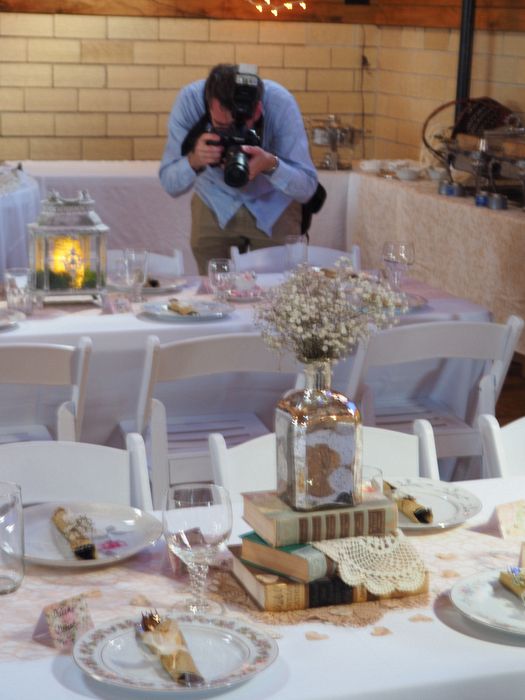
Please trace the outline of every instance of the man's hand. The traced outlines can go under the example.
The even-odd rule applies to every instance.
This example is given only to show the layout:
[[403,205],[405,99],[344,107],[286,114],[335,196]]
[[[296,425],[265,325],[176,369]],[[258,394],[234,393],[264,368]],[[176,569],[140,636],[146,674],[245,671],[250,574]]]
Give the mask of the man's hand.
[[249,156],[249,180],[253,180],[258,174],[271,170],[276,164],[276,157],[257,146],[244,145],[242,148],[243,152]]
[[196,172],[204,168],[208,165],[218,165],[222,157],[223,148],[220,144],[220,138],[217,134],[206,132],[199,136],[192,151],[188,155],[188,160],[191,166]]

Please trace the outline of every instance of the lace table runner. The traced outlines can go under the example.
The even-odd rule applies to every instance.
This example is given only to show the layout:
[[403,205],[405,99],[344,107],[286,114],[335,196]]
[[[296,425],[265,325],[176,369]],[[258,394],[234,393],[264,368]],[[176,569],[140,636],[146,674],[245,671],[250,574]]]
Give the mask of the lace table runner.
[[[96,626],[119,617],[138,617],[144,608],[154,607],[163,612],[189,595],[186,577],[174,578],[163,543],[158,543],[156,547],[147,549],[120,565],[81,571],[77,569],[54,569],[47,567],[28,566],[25,579],[17,592],[2,597],[2,644],[0,648],[0,662],[28,659],[57,654],[55,650],[32,640],[33,631],[44,606],[80,594],[86,595],[91,616]],[[430,593],[410,597],[281,613],[271,613],[260,610],[226,569],[215,569],[210,572],[209,583],[210,597],[224,604],[228,613],[267,625],[285,625],[320,621],[338,625],[361,627],[374,625],[390,610],[427,610],[429,614],[422,616],[429,621],[433,602],[439,595],[447,591],[458,579],[486,569],[501,569],[517,564],[521,544],[463,529],[407,538],[418,552],[430,574]],[[280,630],[273,628],[277,637]]]

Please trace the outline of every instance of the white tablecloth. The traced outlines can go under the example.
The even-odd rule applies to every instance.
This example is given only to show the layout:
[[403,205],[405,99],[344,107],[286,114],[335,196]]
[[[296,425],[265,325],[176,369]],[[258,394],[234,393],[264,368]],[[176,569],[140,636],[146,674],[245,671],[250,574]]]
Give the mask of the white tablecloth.
[[[25,171],[34,176],[40,184],[42,196],[54,188],[67,197],[76,196],[79,190],[87,189],[95,202],[95,209],[105,224],[109,226],[108,248],[140,247],[162,254],[171,254],[175,246],[183,251],[185,270],[188,274],[195,274],[197,269],[190,247],[191,212],[190,207],[191,191],[173,199],[162,189],[158,177],[159,162],[155,161],[24,161],[23,166]],[[345,250],[346,240],[346,214],[347,178],[343,173],[321,172],[320,179],[328,193],[326,202],[321,212],[314,217],[310,233],[312,243]]]
[[[468,700],[522,700],[525,683],[524,637],[508,635],[469,621],[453,608],[446,592],[466,573],[505,568],[507,562],[517,563],[519,542],[510,545],[494,536],[480,535],[476,531],[496,535],[490,521],[495,505],[525,497],[525,476],[507,480],[497,479],[462,483],[483,501],[483,511],[466,525],[470,530],[416,537],[416,544],[427,562],[432,561],[430,599],[417,608],[387,611],[379,622],[358,627],[341,627],[314,622],[266,627],[278,635],[279,657],[273,665],[245,684],[224,693],[231,700],[417,700],[442,700],[446,698]],[[53,653],[29,641],[42,606],[70,595],[96,590],[97,594],[87,600],[96,625],[109,619],[140,614],[141,607],[129,607],[132,597],[142,593],[151,596],[175,589],[174,581],[164,578],[159,561],[150,550],[119,566],[78,575],[70,571],[32,569],[17,592],[3,600],[4,632],[0,662],[2,697],[26,700],[83,700],[90,698],[121,700],[131,697],[130,693],[89,679],[75,664],[71,657]],[[456,537],[477,554],[466,560],[449,549]],[[245,532],[246,525],[237,516],[235,532]],[[133,698],[151,700],[153,695],[133,692]],[[307,632],[323,635],[320,640],[308,640]],[[431,557],[425,555],[426,546],[435,554]],[[149,591],[143,588],[148,580],[151,585]],[[386,634],[375,634],[380,627]]]
[[[131,314],[102,315],[98,307],[68,312],[49,307],[20,323],[17,329],[1,335],[2,343],[32,342],[76,343],[81,335],[91,336],[93,343],[85,417],[82,439],[89,442],[118,444],[118,433],[115,429],[119,421],[134,417],[147,335],[155,334],[164,342],[205,335],[253,331],[253,308],[249,305],[237,304],[229,318],[220,321],[188,323],[168,323]],[[271,429],[273,425],[273,409],[281,394],[293,385],[293,377],[276,375],[254,383],[254,379],[222,376],[213,382],[208,378],[204,380],[186,380],[179,383],[176,396],[172,388],[160,392],[159,396],[174,414],[220,413],[225,402],[234,410],[243,410],[249,405]],[[411,282],[407,288],[429,299],[428,305],[401,318],[403,323],[453,319],[489,320],[487,309],[416,282]],[[469,390],[480,369],[473,367],[445,379],[446,384],[452,380],[460,404],[465,408]],[[50,407],[48,391],[36,398],[42,418],[53,426],[53,414]],[[413,372],[398,378],[407,391],[417,380]],[[4,415],[12,422],[16,403],[12,400],[6,409],[0,409],[0,421]],[[335,369],[334,386],[342,390],[337,382],[345,382],[343,365]],[[194,295],[200,283],[199,278],[187,278],[191,283],[184,294]],[[260,275],[259,282],[264,285],[277,281],[280,276]],[[19,406],[22,412],[31,408],[36,399],[32,398]]]
[[0,192],[0,283],[3,283],[4,269],[15,267],[28,267],[27,224],[36,220],[40,209],[40,194],[38,182],[24,172],[18,174],[20,185],[12,191]]

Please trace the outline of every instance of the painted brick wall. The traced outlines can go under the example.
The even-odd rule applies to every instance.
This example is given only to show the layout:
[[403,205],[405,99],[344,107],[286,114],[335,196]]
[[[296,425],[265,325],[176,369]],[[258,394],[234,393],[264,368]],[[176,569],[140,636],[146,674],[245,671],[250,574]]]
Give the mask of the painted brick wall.
[[[364,130],[367,138],[355,149],[354,156],[378,157],[420,157],[422,123],[435,107],[454,98],[459,37],[457,31],[408,28],[403,29],[341,24],[263,22],[0,13],[0,159],[158,159],[162,153],[169,110],[179,87],[206,74],[216,62],[245,62],[258,64],[260,76],[278,80],[294,94],[305,117],[335,113],[344,121]],[[525,112],[525,33],[476,33],[472,77],[472,96],[488,95],[517,110]],[[452,111],[441,115],[437,122],[451,124]]]

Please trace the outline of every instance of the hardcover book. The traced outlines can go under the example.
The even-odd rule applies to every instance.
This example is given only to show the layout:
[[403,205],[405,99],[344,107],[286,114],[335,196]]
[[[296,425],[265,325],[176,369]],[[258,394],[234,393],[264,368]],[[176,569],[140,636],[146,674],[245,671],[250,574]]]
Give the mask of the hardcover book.
[[263,539],[274,547],[355,536],[379,536],[396,533],[398,518],[397,504],[386,498],[379,498],[375,501],[355,506],[344,506],[338,508],[305,512],[294,510],[278,497],[277,493],[273,491],[248,492],[243,494],[243,518],[255,531]]
[[232,554],[232,573],[250,596],[261,609],[272,612],[282,612],[334,605],[349,604],[392,598],[406,597],[429,592],[429,578],[428,573],[421,588],[413,592],[394,591],[392,594],[379,597],[368,592],[364,586],[349,586],[336,576],[328,577],[323,577],[307,583],[295,581],[286,576],[269,573],[241,559],[241,546],[230,546],[229,549]]
[[241,535],[242,544],[241,549],[241,557],[245,561],[272,572],[281,574],[306,583],[327,576],[336,574],[336,563],[319,550],[309,544],[294,544],[281,547],[271,547],[253,531]]

